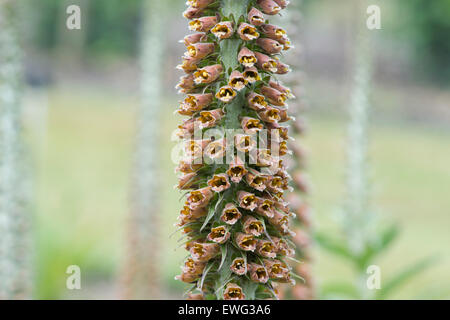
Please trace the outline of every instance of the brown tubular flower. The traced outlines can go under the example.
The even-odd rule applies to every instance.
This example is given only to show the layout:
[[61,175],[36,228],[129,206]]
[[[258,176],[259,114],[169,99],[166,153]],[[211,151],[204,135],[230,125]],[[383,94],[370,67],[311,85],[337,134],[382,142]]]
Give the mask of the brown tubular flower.
[[279,13],[282,8],[280,7],[276,1],[270,0],[258,0],[257,2],[258,4],[261,8],[264,13],[270,15],[275,15]]
[[224,292],[223,297],[224,295],[224,300],[243,300],[245,299],[245,295],[243,292],[242,288],[236,284],[232,283],[228,283]]
[[243,224],[243,230],[248,234],[250,234],[257,237],[263,234],[265,230],[263,225],[261,221],[257,219],[250,215],[246,215],[242,220]]
[[248,68],[252,67],[256,64],[257,60],[256,56],[254,52],[245,47],[243,47],[240,51],[238,55],[238,59],[239,63],[243,65],[244,67]]
[[244,259],[239,257],[237,258],[235,258],[231,264],[230,268],[232,272],[238,275],[243,275],[247,273],[247,265]]
[[196,261],[203,262],[207,262],[218,254],[220,250],[220,248],[218,244],[204,243],[199,243],[197,242],[193,244],[193,245],[190,249],[190,253],[193,260]]
[[259,10],[253,7],[249,12],[247,17],[249,22],[254,25],[257,26],[261,26],[264,22],[265,21],[263,13]]
[[236,91],[234,91],[233,87],[227,85],[220,88],[216,95],[216,98],[225,103],[228,103],[233,100],[236,96]]
[[240,38],[245,41],[250,41],[259,38],[260,34],[258,32],[256,27],[250,24],[246,23],[241,23],[238,28],[237,32]]
[[220,192],[222,192],[227,189],[231,186],[229,182],[228,177],[226,174],[216,174],[208,181],[208,185],[210,186],[212,190],[219,193]]
[[188,46],[186,55],[193,58],[197,59],[201,59],[205,57],[214,52],[215,46],[213,43],[197,43]]
[[272,0],[274,1],[283,9],[285,9],[290,3],[290,1],[286,0]]
[[277,72],[277,61],[269,56],[258,52],[254,52],[257,59],[257,67],[267,72],[271,72],[273,73]]
[[230,237],[231,234],[230,233],[225,226],[217,226],[219,227],[212,228],[210,233],[207,235],[207,239],[210,241],[221,244],[225,243]]
[[211,30],[211,34],[212,33],[219,39],[225,39],[229,38],[233,35],[234,31],[233,29],[233,25],[231,21],[225,21],[217,23]]
[[224,208],[220,217],[221,221],[225,223],[230,225],[234,225],[242,216],[241,212],[238,209],[233,203],[227,203]]
[[252,252],[256,249],[256,245],[257,241],[254,237],[253,235],[241,233],[237,233],[236,238],[236,244],[241,250],[246,251],[252,251]]
[[218,109],[210,110],[206,111],[202,111],[201,110],[200,115],[196,120],[197,124],[200,129],[205,128],[209,128],[215,126],[222,118],[224,114],[222,109],[220,108]]
[[245,175],[247,173],[247,169],[245,169],[245,166],[243,162],[238,158],[240,157],[235,157],[235,159],[230,163],[229,168],[227,171],[227,173],[233,183],[239,183]]
[[265,283],[269,280],[269,276],[265,266],[254,263],[250,263],[248,266],[250,277],[253,281],[261,283]]
[[270,103],[276,106],[286,106],[285,101],[287,100],[287,96],[286,94],[275,89],[271,87],[265,86],[261,87],[261,92],[266,98],[269,102]]
[[249,67],[244,69],[243,76],[244,78],[247,82],[252,84],[259,80],[261,80],[261,77],[259,76],[258,69],[254,67]]
[[[292,141],[288,135],[290,123],[279,125],[291,119],[286,106],[287,99],[293,98],[292,92],[274,77],[289,71],[289,66],[280,60],[282,51],[292,47],[284,29],[270,24],[263,13],[271,15],[286,7],[288,0],[187,0],[189,8],[183,13],[189,20],[189,27],[194,33],[183,38],[186,51],[178,68],[185,72],[176,87],[180,93],[185,94],[176,112],[188,118],[181,121],[176,134],[183,142],[184,154],[176,170],[180,175],[177,187],[187,195],[176,224],[182,233],[188,255],[177,279],[191,284],[192,288],[187,294],[188,299],[223,299],[227,300],[276,298],[282,287],[276,284],[292,282],[290,269],[284,262],[285,256],[293,256],[295,250],[289,246],[296,242],[303,246],[307,244],[302,227],[293,241],[294,232],[289,229],[288,218],[296,216],[306,222],[308,209],[305,202],[291,209],[284,193],[298,182],[287,174],[285,163],[291,164],[286,158],[290,153],[287,143]],[[306,271],[300,269],[302,276]],[[292,294],[288,298],[296,297]]]
[[243,191],[239,191],[237,194],[238,201],[241,208],[252,211],[257,207],[257,200],[254,194],[247,192]]
[[260,174],[256,170],[250,169],[246,176],[246,182],[253,188],[259,191],[263,191],[265,190],[266,186],[267,177],[264,176]]
[[266,38],[260,38],[256,40],[256,44],[262,48],[266,53],[271,54],[277,54],[281,52],[282,51],[284,47],[277,41],[272,39]]
[[236,70],[231,73],[228,85],[235,90],[239,91],[245,87],[247,83],[247,80],[246,80],[241,72],[237,70]]
[[215,16],[205,16],[207,17],[203,17],[195,19],[189,22],[189,29],[193,31],[202,32],[208,32],[213,26],[217,24],[217,17]]
[[255,211],[260,214],[268,218],[273,218],[274,216],[274,201],[270,199],[266,198],[258,198],[258,206],[256,210]]
[[198,70],[194,72],[194,80],[196,84],[202,84],[200,83],[207,84],[213,82],[220,76],[223,70],[223,69],[222,65],[218,64],[214,65],[207,66]]
[[208,6],[215,1],[213,0],[188,0],[187,3],[189,5],[194,8],[198,8],[202,9],[207,7]]
[[256,250],[257,253],[263,257],[268,258],[275,258],[277,249],[275,245],[272,241],[266,240],[258,240]]
[[263,125],[259,119],[257,119],[249,117],[243,117],[241,121],[241,126],[245,133],[248,134],[255,134],[255,133],[260,131],[263,129]]
[[254,93],[256,92],[252,92],[247,96],[247,100],[250,108],[257,111],[265,110],[266,109],[268,105],[266,101],[265,100],[264,96]]
[[187,198],[187,204],[189,208],[193,210],[207,206],[209,202],[213,196],[213,192],[211,191],[211,187],[206,187],[201,189],[193,191],[190,194]]
[[205,33],[194,33],[196,34],[191,34],[184,37],[180,42],[184,43],[186,47],[197,43],[205,39]]

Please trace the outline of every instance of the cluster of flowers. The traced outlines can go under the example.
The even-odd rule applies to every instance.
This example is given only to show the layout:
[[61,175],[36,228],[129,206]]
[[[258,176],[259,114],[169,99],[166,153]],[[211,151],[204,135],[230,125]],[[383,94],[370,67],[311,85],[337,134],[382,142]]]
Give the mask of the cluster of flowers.
[[[294,235],[289,226],[289,218],[295,216],[284,196],[284,192],[289,189],[290,176],[281,157],[291,153],[287,147],[288,127],[280,125],[292,119],[287,112],[286,100],[293,97],[291,91],[277,80],[276,75],[289,73],[289,67],[278,59],[279,53],[292,47],[284,29],[267,23],[264,15],[275,15],[287,6],[288,1],[282,0],[189,0],[184,16],[190,20],[189,27],[194,33],[185,37],[183,41],[188,49],[179,68],[186,72],[177,86],[180,92],[186,94],[177,111],[181,115],[190,117],[179,126],[180,136],[186,140],[185,150],[188,157],[180,161],[176,171],[183,173],[179,180],[178,189],[187,190],[187,198],[177,224],[184,234],[186,249],[190,252],[177,279],[194,285],[188,290],[190,299],[253,299],[274,298],[276,294],[275,283],[296,283],[293,279],[295,275],[285,260],[295,254],[294,244],[291,239]],[[206,129],[215,128],[219,133],[210,139],[194,140],[195,128]],[[253,134],[264,129],[278,134],[270,134],[266,144],[253,140]],[[230,129],[242,129],[243,133],[232,136],[233,143],[229,143],[230,137],[222,137],[219,132]],[[225,153],[232,154],[232,160],[228,163],[221,161],[198,161],[198,157],[223,160]],[[232,1],[235,11],[230,13],[225,7]],[[263,172],[266,167],[276,167],[270,175]],[[277,145],[278,155],[272,154],[273,145]],[[256,154],[256,161],[250,161],[251,154]]]

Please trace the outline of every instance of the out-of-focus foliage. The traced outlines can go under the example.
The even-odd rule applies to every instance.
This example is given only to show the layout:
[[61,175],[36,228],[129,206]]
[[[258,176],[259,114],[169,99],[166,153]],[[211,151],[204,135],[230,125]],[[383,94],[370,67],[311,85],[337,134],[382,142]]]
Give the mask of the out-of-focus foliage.
[[417,63],[417,70],[419,74],[426,74],[434,80],[449,83],[450,81],[450,43],[449,39],[450,31],[450,1],[446,0],[435,0],[431,1],[415,0],[410,0],[407,5],[402,6],[402,10],[408,12],[409,21],[406,34],[414,49],[414,56]]

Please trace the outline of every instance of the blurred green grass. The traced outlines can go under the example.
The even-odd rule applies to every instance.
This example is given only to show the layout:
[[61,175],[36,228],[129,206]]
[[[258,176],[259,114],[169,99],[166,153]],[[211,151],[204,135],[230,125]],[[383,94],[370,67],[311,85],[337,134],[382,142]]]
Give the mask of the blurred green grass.
[[[105,282],[112,284],[96,294],[94,298],[118,297],[116,281],[120,274],[125,242],[125,221],[128,210],[129,177],[134,139],[134,122],[137,99],[109,92],[80,89],[68,90],[62,88],[49,90],[48,129],[43,136],[30,126],[27,132],[27,139],[32,155],[35,172],[35,224],[36,298],[62,298],[91,297],[96,285]],[[398,222],[402,228],[401,236],[390,251],[378,261],[382,268],[382,280],[387,279],[409,263],[428,256],[437,254],[443,258],[440,262],[410,282],[395,294],[394,299],[449,297],[450,287],[450,235],[448,227],[450,223],[450,132],[416,125],[378,123],[372,127],[370,158],[372,169],[373,206],[386,222]],[[305,138],[298,139],[309,148],[309,172],[314,189],[310,200],[314,208],[316,229],[326,232],[336,232],[336,223],[332,216],[343,200],[345,119],[312,114],[308,120],[310,129]],[[184,249],[173,250],[177,245],[177,235],[168,237],[174,230],[173,224],[180,208],[179,193],[172,188],[176,181],[171,155],[172,144],[164,144],[160,157],[163,173],[161,196],[163,201],[161,234],[168,235],[161,240],[163,257],[159,262],[170,297],[180,297],[183,285],[173,279],[185,254]],[[315,258],[319,284],[350,279],[351,271],[341,261],[319,250]],[[81,294],[65,289],[66,267],[73,264],[80,265],[83,278]],[[175,99],[164,103],[163,136],[169,138],[178,120],[172,113],[176,106]]]

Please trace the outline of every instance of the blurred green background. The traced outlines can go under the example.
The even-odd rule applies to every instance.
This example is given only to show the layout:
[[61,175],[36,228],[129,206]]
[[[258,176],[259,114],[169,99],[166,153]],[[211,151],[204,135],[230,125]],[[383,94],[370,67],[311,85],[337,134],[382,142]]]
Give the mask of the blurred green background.
[[[134,146],[136,113],[139,102],[139,71],[138,58],[142,3],[138,0],[125,1],[113,0],[34,1],[20,0],[29,5],[24,6],[27,87],[24,102],[24,119],[26,138],[34,171],[35,230],[34,239],[36,298],[83,298],[104,299],[120,297],[119,280],[125,254],[125,226],[129,208],[130,176]],[[403,232],[391,251],[377,262],[382,268],[382,277],[390,277],[410,262],[432,255],[442,257],[437,263],[396,292],[393,298],[450,298],[450,89],[450,57],[448,36],[450,32],[450,2],[445,0],[422,1],[376,0],[382,11],[382,29],[375,32],[375,76],[372,89],[371,163],[372,205],[384,222],[398,222]],[[355,14],[351,1],[314,0],[304,2],[298,36],[303,50],[301,61],[307,111],[308,133],[301,140],[309,150],[308,170],[313,186],[311,199],[316,230],[332,234],[336,232],[335,213],[341,205],[344,192],[346,106],[349,102],[354,51],[350,21]],[[183,247],[176,250],[177,235],[170,237],[180,206],[179,193],[171,187],[177,182],[170,157],[172,142],[161,149],[160,158],[163,170],[161,185],[162,201],[161,252],[165,253],[160,262],[166,298],[180,298],[184,286],[173,279],[185,254]],[[163,82],[165,87],[164,119],[160,126],[168,140],[180,119],[173,116],[179,98],[173,88],[181,74],[174,69],[185,48],[177,42],[186,33],[187,23],[180,13],[184,10],[184,0],[171,0],[165,16],[167,27]],[[315,267],[319,285],[349,279],[352,271],[343,263],[316,247]],[[65,28],[66,8],[68,4],[79,4],[82,11],[82,30],[70,31]],[[65,286],[67,265],[80,265],[82,272],[82,290],[68,291]]]

